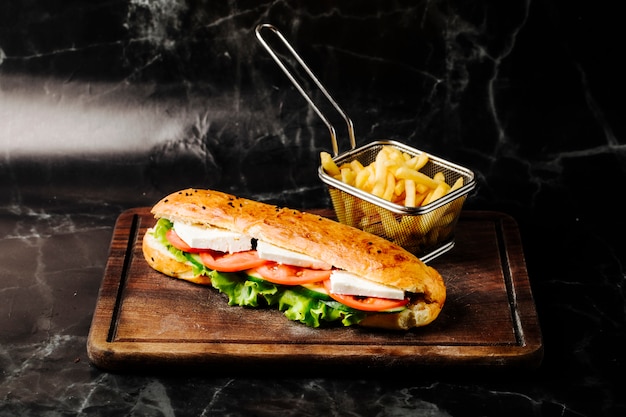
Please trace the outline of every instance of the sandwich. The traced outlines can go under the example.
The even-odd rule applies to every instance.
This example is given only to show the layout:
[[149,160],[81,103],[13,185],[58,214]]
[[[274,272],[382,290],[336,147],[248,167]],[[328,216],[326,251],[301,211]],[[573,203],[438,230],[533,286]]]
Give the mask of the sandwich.
[[237,197],[214,190],[187,189],[170,194],[154,205],[151,211],[156,220],[155,225],[147,230],[142,241],[142,250],[147,263],[155,270],[171,277],[213,287],[228,297],[228,304],[245,307],[278,308],[288,319],[300,322],[312,327],[356,325],[389,329],[404,330],[427,325],[437,318],[445,302],[446,290],[442,277],[436,270],[399,246],[382,238],[318,215]]

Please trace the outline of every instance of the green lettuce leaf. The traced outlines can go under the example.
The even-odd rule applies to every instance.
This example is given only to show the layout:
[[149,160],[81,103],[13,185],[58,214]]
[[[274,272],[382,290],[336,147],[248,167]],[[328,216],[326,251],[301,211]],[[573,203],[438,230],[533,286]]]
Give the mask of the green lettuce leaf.
[[223,273],[212,271],[211,278],[213,286],[228,297],[228,304],[250,307],[266,306],[276,306],[290,320],[297,321],[312,327],[318,327],[324,322],[340,322],[346,327],[357,323],[365,317],[365,313],[348,308],[337,302],[333,308],[333,302],[324,301],[307,296],[297,291],[297,287],[290,287],[278,285],[263,281],[249,280],[245,274],[239,273]]
[[279,291],[276,285],[268,282],[254,281],[248,280],[246,275],[242,273],[227,273],[212,271],[210,275],[212,286],[228,296],[229,299],[228,304],[248,307],[255,307],[274,304],[276,295]]

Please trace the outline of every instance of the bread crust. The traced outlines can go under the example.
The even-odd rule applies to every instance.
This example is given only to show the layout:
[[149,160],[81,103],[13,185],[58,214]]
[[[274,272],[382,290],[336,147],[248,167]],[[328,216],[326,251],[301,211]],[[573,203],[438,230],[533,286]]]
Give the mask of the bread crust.
[[358,324],[361,326],[376,328],[381,328],[393,330],[407,330],[414,327],[421,327],[429,324],[437,318],[441,310],[442,306],[437,303],[428,303],[421,301],[417,301],[409,304],[406,309],[398,313],[388,313],[370,314]]
[[202,285],[211,285],[211,278],[204,275],[195,276],[193,272],[190,264],[186,263],[180,262],[166,249],[157,240],[153,235],[153,229],[148,229],[142,241],[142,250],[144,257],[149,265],[154,269],[171,277],[181,279]]
[[[397,245],[382,238],[320,216],[292,209],[278,207],[212,190],[186,189],[171,194],[159,201],[152,209],[155,218],[166,218],[170,221],[217,227],[241,233],[283,248],[306,254],[329,263],[336,267],[359,275],[379,283],[392,286],[420,295],[420,301],[399,314],[372,314],[362,324],[367,326],[400,329],[423,326],[433,321],[438,315],[445,302],[446,290],[442,277],[435,269],[426,265],[415,256]],[[143,243],[146,259],[153,268],[170,276],[193,281],[194,279],[184,267],[175,265],[176,259],[162,260],[167,254],[153,251],[154,239],[146,238]]]

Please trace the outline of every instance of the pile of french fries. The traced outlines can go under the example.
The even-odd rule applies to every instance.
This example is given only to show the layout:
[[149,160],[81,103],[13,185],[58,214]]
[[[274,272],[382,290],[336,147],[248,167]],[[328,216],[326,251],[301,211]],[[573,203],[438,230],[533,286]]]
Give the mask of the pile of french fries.
[[325,152],[321,153],[321,164],[326,173],[345,183],[389,201],[409,207],[424,206],[463,186],[463,178],[459,177],[453,185],[447,185],[443,172],[438,172],[431,178],[420,171],[429,160],[429,156],[425,153],[414,156],[388,145],[382,147],[371,164],[364,166],[357,160],[337,166],[331,155]]
[[[409,208],[426,206],[449,193],[462,187],[464,183],[463,177],[459,177],[452,185],[447,184],[443,172],[438,172],[431,177],[420,171],[429,161],[429,157],[425,152],[414,156],[386,144],[381,148],[373,162],[366,166],[355,160],[338,166],[329,154],[323,151],[320,155],[322,168],[329,175],[349,185],[389,201]],[[404,247],[414,253],[420,253],[447,239],[451,235],[465,198],[457,198],[450,203],[422,214],[412,215],[400,215],[336,189],[331,189],[331,196],[339,221],[386,238]]]

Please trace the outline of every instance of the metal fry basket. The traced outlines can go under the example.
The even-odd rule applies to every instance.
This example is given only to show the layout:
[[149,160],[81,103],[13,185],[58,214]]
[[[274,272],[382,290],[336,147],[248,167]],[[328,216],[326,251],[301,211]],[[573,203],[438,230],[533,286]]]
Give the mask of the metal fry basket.
[[[340,222],[382,237],[399,245],[420,258],[423,262],[427,262],[450,250],[454,245],[454,231],[464,203],[470,191],[474,189],[476,184],[473,171],[433,155],[428,154],[428,162],[418,171],[430,177],[438,173],[443,174],[446,184],[452,184],[461,178],[463,182],[462,186],[423,206],[411,207],[395,203],[346,183],[327,173],[321,164],[318,170],[319,178],[327,185],[335,213]],[[275,26],[263,24],[256,27],[256,37],[329,129],[333,151],[333,161],[340,167],[355,160],[364,166],[374,163],[380,151],[385,147],[390,147],[412,157],[424,154],[424,152],[396,141],[388,140],[374,141],[357,149],[353,123]],[[262,30],[269,30],[275,34],[315,84],[346,122],[351,149],[340,154],[335,129],[262,36]]]

